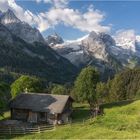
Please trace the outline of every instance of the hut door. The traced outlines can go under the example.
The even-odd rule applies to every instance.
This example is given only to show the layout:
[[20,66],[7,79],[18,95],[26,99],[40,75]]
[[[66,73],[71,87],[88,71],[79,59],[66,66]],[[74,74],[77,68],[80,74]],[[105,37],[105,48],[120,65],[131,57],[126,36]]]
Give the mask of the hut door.
[[47,116],[46,112],[39,112],[38,118],[39,116],[38,120],[39,118],[39,121],[43,121],[42,122],[47,120]]
[[29,112],[29,117],[28,121],[30,122],[37,123],[37,113],[35,112]]

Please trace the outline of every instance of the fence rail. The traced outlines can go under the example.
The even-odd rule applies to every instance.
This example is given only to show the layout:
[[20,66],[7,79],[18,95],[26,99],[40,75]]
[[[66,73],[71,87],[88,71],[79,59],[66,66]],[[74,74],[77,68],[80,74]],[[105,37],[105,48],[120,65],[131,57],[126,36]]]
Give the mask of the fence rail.
[[3,133],[3,135],[7,134],[8,135],[21,134],[25,134],[38,133],[42,133],[40,132],[55,130],[55,126],[53,125],[47,125],[43,126],[31,127],[6,127],[0,128],[0,134],[2,135]]

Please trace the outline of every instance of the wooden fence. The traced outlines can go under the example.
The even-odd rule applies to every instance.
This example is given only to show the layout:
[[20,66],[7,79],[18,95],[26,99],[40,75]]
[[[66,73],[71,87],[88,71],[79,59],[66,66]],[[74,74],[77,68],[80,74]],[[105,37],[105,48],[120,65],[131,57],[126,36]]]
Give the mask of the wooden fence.
[[24,134],[39,133],[46,131],[50,131],[53,130],[51,131],[55,130],[55,126],[53,125],[45,125],[43,126],[29,127],[6,127],[0,128],[0,135],[11,135]]

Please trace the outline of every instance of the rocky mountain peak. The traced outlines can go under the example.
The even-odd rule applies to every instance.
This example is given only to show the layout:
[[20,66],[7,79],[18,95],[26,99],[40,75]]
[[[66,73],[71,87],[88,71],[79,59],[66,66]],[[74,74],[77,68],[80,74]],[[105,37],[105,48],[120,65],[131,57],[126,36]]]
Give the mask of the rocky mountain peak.
[[40,42],[45,43],[44,39],[39,31],[40,30],[35,29],[37,28],[32,28],[28,23],[20,21],[15,15],[13,11],[9,9],[5,12],[1,14],[3,15],[0,17],[0,23],[1,23],[7,27],[11,32],[19,37],[25,41],[29,43],[38,42]]
[[116,45],[115,41],[109,34],[103,33],[99,33],[99,36],[102,41],[107,45],[105,46],[115,46]]
[[46,41],[50,46],[53,46],[57,44],[61,44],[64,43],[63,39],[56,33],[55,33],[52,35],[47,36]]

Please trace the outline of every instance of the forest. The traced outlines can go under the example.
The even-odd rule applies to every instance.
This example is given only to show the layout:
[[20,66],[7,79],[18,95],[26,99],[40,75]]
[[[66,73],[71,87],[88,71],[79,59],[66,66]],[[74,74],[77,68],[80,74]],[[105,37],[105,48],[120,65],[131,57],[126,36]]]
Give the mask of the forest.
[[19,94],[23,92],[40,93],[58,94],[71,95],[74,99],[76,102],[89,103],[90,107],[95,107],[95,104],[99,106],[103,104],[108,103],[119,101],[130,100],[139,99],[140,97],[140,70],[139,68],[131,69],[127,69],[115,75],[114,78],[110,79],[106,82],[101,82],[100,79],[100,73],[94,68],[90,66],[89,66],[85,68],[81,70],[81,71],[75,80],[72,84],[68,83],[61,85],[63,84],[53,83],[48,81],[34,76],[22,75],[20,76],[12,82],[10,83],[1,81],[0,84],[0,105],[1,115],[2,115],[4,111],[8,109],[8,104],[10,100],[14,98]]

